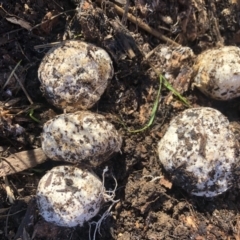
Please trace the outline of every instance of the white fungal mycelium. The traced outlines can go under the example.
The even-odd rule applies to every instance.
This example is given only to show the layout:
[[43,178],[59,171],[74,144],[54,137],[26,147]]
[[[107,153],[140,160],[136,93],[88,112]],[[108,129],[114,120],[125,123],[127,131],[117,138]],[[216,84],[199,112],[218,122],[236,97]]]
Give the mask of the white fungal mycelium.
[[87,221],[94,217],[99,211],[104,200],[103,193],[103,185],[99,178],[91,172],[72,166],[57,166],[46,173],[40,180],[37,190],[37,199],[40,215],[48,222],[50,222],[60,226],[68,227],[81,226]]
[[208,96],[214,99],[221,100],[229,100],[240,96],[240,49],[235,46],[225,46],[217,49],[211,49],[204,52],[198,56],[194,66],[194,81],[193,86],[195,86]]
[[106,51],[92,44],[91,44],[80,41],[69,40],[71,41],[65,41],[50,49],[43,59],[38,70],[38,76],[42,86],[42,89],[48,101],[57,107],[65,110],[68,112],[72,112],[83,109],[88,109],[94,105],[98,101],[108,85],[114,73],[112,61],[110,57]]
[[83,162],[91,165],[96,166],[109,159],[110,156],[115,152],[120,151],[122,139],[113,125],[105,119],[105,117],[99,114],[88,112],[90,111],[76,111],[78,112],[59,115],[45,123],[43,127],[42,140],[42,149],[49,158],[53,160],[60,160],[75,163],[79,163]]
[[158,144],[158,152],[160,161],[173,178],[173,182],[182,187],[193,195],[209,197],[213,197],[224,192],[230,188],[233,182],[233,174],[236,164],[239,164],[239,160],[237,156],[237,142],[233,133],[229,127],[229,122],[225,116],[215,109],[204,107],[198,108],[188,109],[183,112],[174,118],[170,123],[168,130]]

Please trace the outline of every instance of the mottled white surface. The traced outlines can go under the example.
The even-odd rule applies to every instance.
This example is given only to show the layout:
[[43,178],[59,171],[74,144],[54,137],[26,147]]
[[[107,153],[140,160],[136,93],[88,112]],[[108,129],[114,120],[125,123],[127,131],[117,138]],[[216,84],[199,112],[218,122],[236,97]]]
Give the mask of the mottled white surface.
[[174,118],[170,123],[168,130],[158,144],[158,152],[160,161],[164,167],[171,175],[175,183],[182,187],[193,195],[211,197],[218,195],[229,189],[232,184],[233,176],[233,172],[235,165],[239,160],[237,157],[237,143],[234,134],[229,128],[229,122],[225,116],[215,109],[201,107],[203,108],[194,108],[186,110]]
[[194,81],[193,86],[197,87],[204,93],[214,99],[221,100],[227,100],[235,98],[240,96],[240,49],[235,46],[226,46],[216,49],[211,49],[206,51],[199,55],[195,64],[194,69]]
[[50,103],[59,108],[64,109],[69,112],[73,112],[77,110],[88,109],[94,105],[98,101],[108,85],[114,73],[112,62],[110,57],[106,51],[94,45],[80,41],[70,40],[72,41],[65,41],[49,50],[43,59],[38,70],[38,76],[41,83],[44,94]]
[[104,116],[87,111],[78,111],[74,113],[62,114],[57,116],[44,124],[43,128],[42,139],[42,149],[49,158],[53,160],[60,160],[78,163],[82,162],[96,166],[108,159],[115,152],[120,151],[122,139],[113,125],[106,120]]
[[96,175],[86,170],[82,170],[73,166],[58,166],[47,172],[40,180],[37,191],[37,201],[40,213],[45,220],[60,226],[69,227],[73,227],[77,225],[81,226],[97,214],[103,202],[103,198],[101,193],[102,189],[102,183]]

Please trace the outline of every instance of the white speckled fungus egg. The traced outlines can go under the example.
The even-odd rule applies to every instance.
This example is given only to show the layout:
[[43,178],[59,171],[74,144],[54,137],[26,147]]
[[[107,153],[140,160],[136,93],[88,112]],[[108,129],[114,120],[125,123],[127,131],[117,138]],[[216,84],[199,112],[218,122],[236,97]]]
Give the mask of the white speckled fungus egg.
[[73,227],[78,225],[82,226],[87,221],[94,217],[99,211],[104,200],[102,194],[103,185],[99,178],[92,173],[86,170],[82,170],[73,166],[57,166],[46,173],[40,180],[37,190],[37,199],[40,215],[48,222],[54,223],[59,226],[69,227]]
[[215,109],[202,107],[200,108],[187,109],[173,119],[170,123],[168,130],[158,144],[158,152],[160,161],[173,178],[173,182],[180,186],[192,194],[198,196],[213,197],[224,192],[230,188],[233,182],[233,173],[236,165],[239,161],[237,157],[237,142],[233,133],[229,127],[229,122],[225,116]]
[[43,59],[38,70],[38,76],[41,83],[44,94],[50,103],[59,108],[64,109],[68,112],[72,112],[77,110],[88,109],[92,107],[100,98],[114,74],[113,65],[110,57],[106,51],[94,45],[80,41],[70,40],[72,41],[65,41],[49,50]]
[[59,115],[45,123],[43,127],[42,140],[42,149],[49,158],[53,160],[60,160],[75,163],[84,163],[96,166],[109,159],[114,152],[120,151],[122,139],[113,125],[106,120],[104,116],[87,111],[76,111],[78,112]]
[[194,81],[193,86],[195,86],[208,96],[214,99],[221,100],[229,100],[240,96],[240,49],[235,46],[226,46],[216,49],[208,50],[199,55],[195,63],[194,68]]

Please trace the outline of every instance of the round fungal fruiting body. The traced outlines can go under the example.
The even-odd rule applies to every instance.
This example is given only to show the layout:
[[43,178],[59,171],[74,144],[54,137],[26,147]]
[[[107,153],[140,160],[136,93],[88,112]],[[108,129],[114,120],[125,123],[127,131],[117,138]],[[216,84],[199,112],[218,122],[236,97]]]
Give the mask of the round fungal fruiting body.
[[104,200],[102,194],[103,185],[99,178],[89,171],[83,170],[73,166],[58,166],[47,172],[40,180],[37,191],[37,199],[40,215],[48,222],[54,223],[59,226],[69,227],[73,227],[78,225],[82,226],[86,222],[96,215],[99,211]]
[[226,117],[216,110],[211,108],[194,108],[186,110],[172,120],[167,131],[158,144],[158,152],[160,161],[172,177],[174,182],[192,194],[198,196],[213,197],[226,191],[231,187],[233,180],[233,172],[238,161],[237,155],[237,143],[234,134],[229,128],[229,123]]
[[114,74],[113,65],[110,57],[106,51],[94,45],[80,41],[75,41],[65,41],[49,50],[43,59],[38,70],[38,76],[41,83],[44,94],[50,103],[57,107],[65,110],[68,112],[84,109],[89,109],[98,101],[105,90]]
[[75,163],[84,163],[90,165],[96,166],[109,159],[114,152],[120,151],[122,139],[113,125],[106,120],[104,116],[86,111],[78,111],[78,112],[59,115],[45,123],[43,127],[42,140],[42,149],[49,158],[53,160],[60,160]]
[[240,48],[233,46],[226,46],[216,49],[208,50],[199,55],[195,63],[194,68],[194,81],[193,86],[195,86],[208,96],[214,99],[221,100],[229,100],[240,96]]

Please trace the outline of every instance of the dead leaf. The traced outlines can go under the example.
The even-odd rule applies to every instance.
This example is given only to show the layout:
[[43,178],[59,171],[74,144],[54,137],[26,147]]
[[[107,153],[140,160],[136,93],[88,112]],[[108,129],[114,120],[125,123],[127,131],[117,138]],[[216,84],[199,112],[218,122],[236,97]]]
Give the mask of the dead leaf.
[[49,33],[51,32],[53,27],[57,24],[58,20],[58,17],[54,17],[57,15],[57,11],[53,11],[55,10],[49,12],[43,17],[42,21],[41,28],[44,32],[48,34]]
[[171,94],[169,94],[166,98],[166,100],[169,95],[169,99],[168,100],[172,102],[167,102],[168,105],[172,104],[170,105],[175,109],[179,110],[183,108],[184,104],[183,106],[183,103],[178,100],[175,100]]
[[207,227],[207,235],[214,234],[214,235],[218,235],[220,237],[217,239],[226,239],[226,235],[225,232],[222,231],[222,230],[215,226],[211,224],[210,223]]
[[6,20],[14,24],[20,25],[21,27],[27,29],[27,30],[31,30],[32,27],[30,23],[22,19],[18,18],[14,16],[12,17],[6,17]]
[[172,182],[171,182],[167,179],[163,177],[162,177],[159,182],[161,185],[169,189],[173,188],[172,187]]
[[184,220],[184,221],[186,225],[187,226],[196,230],[197,228],[196,219],[192,216],[186,216]]
[[148,94],[146,98],[147,102],[149,102],[153,101],[153,86],[151,86],[149,90]]
[[139,221],[135,222],[135,226],[138,230],[139,228],[139,222],[137,222]]
[[145,105],[141,105],[143,106],[140,106],[139,116],[139,120],[142,125],[146,123],[147,120],[146,115],[148,115],[147,111],[149,110],[149,106],[148,109]]

